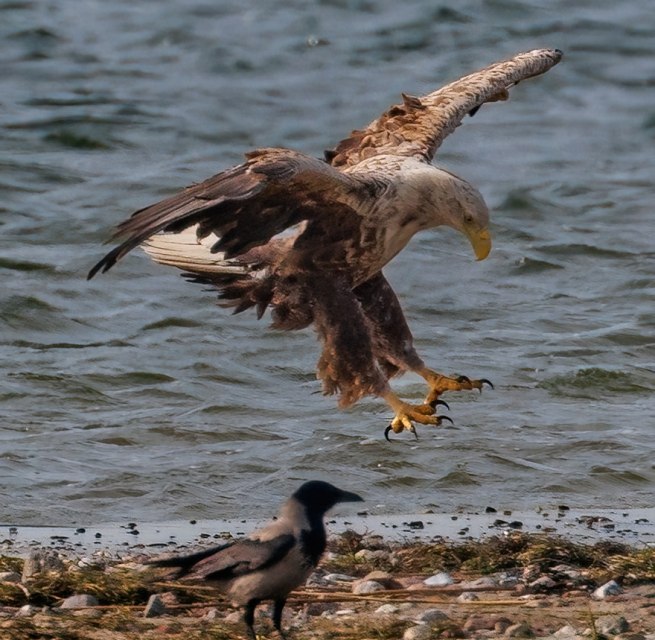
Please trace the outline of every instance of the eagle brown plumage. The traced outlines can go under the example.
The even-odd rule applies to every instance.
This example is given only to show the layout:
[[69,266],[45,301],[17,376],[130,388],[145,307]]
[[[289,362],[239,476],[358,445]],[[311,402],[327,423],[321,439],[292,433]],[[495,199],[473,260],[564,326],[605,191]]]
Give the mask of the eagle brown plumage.
[[[463,179],[429,164],[444,138],[485,103],[507,99],[509,89],[522,80],[542,74],[559,62],[563,54],[557,49],[540,49],[520,54],[477,71],[421,98],[403,95],[403,104],[395,105],[363,129],[354,131],[320,160],[292,150],[278,148],[260,149],[247,154],[245,162],[139,211],[119,225],[114,237],[124,240],[91,269],[89,277],[109,269],[128,252],[140,244],[155,261],[180,268],[190,280],[215,285],[223,304],[239,312],[254,306],[259,317],[270,307],[274,327],[288,331],[314,325],[323,344],[317,370],[326,394],[340,393],[340,406],[348,406],[367,394],[383,397],[396,414],[385,434],[406,429],[415,433],[414,423],[439,425],[444,418],[435,414],[440,395],[446,391],[481,388],[485,379],[452,378],[428,369],[414,348],[412,336],[397,299],[381,270],[417,232],[445,224],[463,233],[471,243],[477,259],[485,259],[491,247],[488,210],[480,193]],[[426,379],[429,389],[424,405],[405,404],[390,388],[388,379],[410,369]]]

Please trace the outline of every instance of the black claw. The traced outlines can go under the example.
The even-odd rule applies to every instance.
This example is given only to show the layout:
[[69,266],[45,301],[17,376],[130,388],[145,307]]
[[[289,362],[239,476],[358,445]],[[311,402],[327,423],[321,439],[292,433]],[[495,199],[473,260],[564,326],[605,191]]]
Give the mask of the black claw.
[[460,383],[470,383],[471,381],[469,377],[464,375],[459,375],[456,379],[457,382]]
[[486,379],[481,379],[479,380],[482,385],[486,384],[485,383],[489,385],[491,389],[494,389],[494,386],[490,380]]
[[384,436],[387,441],[391,443],[391,439],[389,437],[389,432],[393,431],[391,424],[387,426],[384,432]]
[[437,406],[442,406],[446,407],[446,409],[450,410],[448,403],[442,400],[438,399],[434,400],[429,403],[432,408],[432,409],[436,409]]
[[439,416],[439,424],[445,420],[449,421],[452,424],[454,424],[454,422],[450,417],[446,416]]
[[411,425],[410,432],[414,434],[416,440],[418,441],[418,435],[416,430],[414,426],[415,425]]

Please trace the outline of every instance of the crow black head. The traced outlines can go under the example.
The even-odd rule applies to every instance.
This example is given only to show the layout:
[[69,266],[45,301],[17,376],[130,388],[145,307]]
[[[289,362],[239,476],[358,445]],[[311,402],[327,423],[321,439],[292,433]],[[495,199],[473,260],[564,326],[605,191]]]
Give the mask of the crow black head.
[[315,480],[304,483],[292,496],[310,511],[322,515],[324,514],[337,503],[346,502],[363,501],[363,498],[355,493],[344,491],[327,482]]

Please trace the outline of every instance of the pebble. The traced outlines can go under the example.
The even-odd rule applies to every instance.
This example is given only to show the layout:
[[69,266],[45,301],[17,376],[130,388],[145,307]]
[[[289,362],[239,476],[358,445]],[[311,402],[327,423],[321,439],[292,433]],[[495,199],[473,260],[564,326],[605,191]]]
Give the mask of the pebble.
[[599,587],[592,593],[592,598],[599,600],[606,598],[606,597],[620,594],[623,591],[620,585],[614,580],[610,580],[610,581]]
[[357,578],[349,575],[337,573],[331,573],[324,576],[324,580],[330,583],[345,582],[354,582]]
[[533,637],[534,633],[531,628],[528,624],[524,622],[520,622],[509,626],[504,630],[504,637],[518,637],[522,638],[529,637]]
[[362,595],[369,594],[385,590],[384,586],[378,582],[373,580],[362,580],[354,583],[352,589],[352,594]]
[[470,581],[462,582],[459,586],[464,589],[496,588],[498,585],[498,580],[490,576],[484,576],[477,579]]
[[399,608],[392,604],[383,604],[375,610],[375,613],[381,615],[392,615],[398,612]]
[[22,576],[23,582],[37,574],[50,571],[61,571],[65,570],[65,564],[59,557],[47,551],[32,551],[24,562]]
[[575,638],[579,635],[577,629],[570,625],[566,625],[553,633],[553,637],[560,639],[568,640]]
[[453,584],[454,580],[447,572],[441,572],[427,578],[423,581],[425,585],[433,587],[439,587],[448,585]]
[[426,624],[411,627],[405,630],[403,636],[403,640],[429,640],[432,638],[432,634],[431,629]]
[[164,614],[166,610],[165,604],[159,594],[152,594],[149,598],[144,610],[143,615],[146,618],[158,617]]
[[211,622],[221,619],[221,615],[218,609],[214,607],[214,608],[209,609],[202,618],[203,620]]
[[99,603],[96,597],[90,594],[74,594],[65,599],[60,606],[61,609],[76,609],[97,606]]
[[21,582],[21,576],[19,573],[12,571],[4,571],[0,573],[0,582],[11,583],[17,583]]
[[30,617],[37,613],[40,609],[38,606],[27,604],[20,607],[17,611],[15,615],[17,617]]
[[534,591],[549,591],[557,587],[557,582],[547,575],[544,575],[532,581],[529,585],[530,589]]
[[465,591],[460,594],[457,598],[457,602],[464,603],[468,602],[479,601],[479,596],[473,592]]
[[442,622],[450,620],[449,616],[439,609],[435,608],[427,609],[419,616],[418,621],[423,623],[432,624],[438,622]]
[[466,621],[463,626],[463,630],[467,632],[475,631],[494,630],[502,625],[506,628],[511,624],[511,621],[504,617],[496,614],[472,614]]
[[361,561],[369,562],[373,562],[388,561],[390,555],[387,551],[379,549],[377,550],[366,549],[362,549],[355,553],[355,558]]
[[602,634],[612,636],[623,633],[629,630],[629,623],[623,616],[613,615],[604,615],[606,616],[601,616],[595,619],[595,623],[596,630]]

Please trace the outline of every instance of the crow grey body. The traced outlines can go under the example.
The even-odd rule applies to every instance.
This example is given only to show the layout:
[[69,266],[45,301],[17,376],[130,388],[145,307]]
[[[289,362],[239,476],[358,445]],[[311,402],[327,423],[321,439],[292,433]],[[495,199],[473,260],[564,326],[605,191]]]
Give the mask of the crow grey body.
[[177,577],[191,581],[201,581],[215,586],[229,597],[233,603],[244,608],[244,620],[251,638],[256,638],[253,626],[255,607],[264,600],[273,600],[273,621],[276,629],[284,637],[281,625],[281,616],[288,594],[294,589],[304,584],[317,565],[326,547],[326,533],[323,520],[325,513],[337,503],[363,500],[356,494],[341,490],[324,481],[310,481],[303,484],[282,506],[276,520],[242,540],[198,552],[194,554],[151,561],[152,565],[178,568]]

